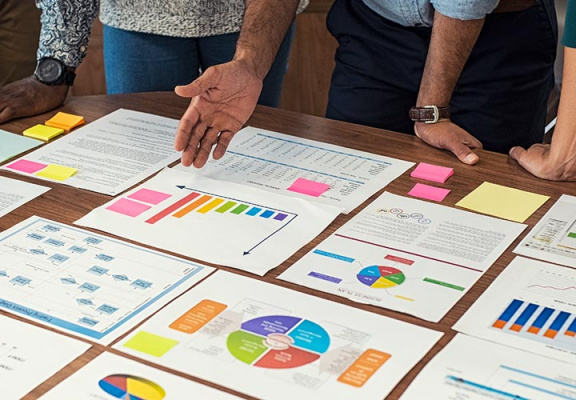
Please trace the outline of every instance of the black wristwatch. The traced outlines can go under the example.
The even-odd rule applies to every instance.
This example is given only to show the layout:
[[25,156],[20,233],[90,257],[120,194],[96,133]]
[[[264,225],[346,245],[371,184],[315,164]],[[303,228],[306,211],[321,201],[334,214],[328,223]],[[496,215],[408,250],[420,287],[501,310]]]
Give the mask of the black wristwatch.
[[38,81],[50,86],[65,84],[69,86],[73,84],[76,74],[60,60],[53,58],[43,58],[38,61],[34,75]]

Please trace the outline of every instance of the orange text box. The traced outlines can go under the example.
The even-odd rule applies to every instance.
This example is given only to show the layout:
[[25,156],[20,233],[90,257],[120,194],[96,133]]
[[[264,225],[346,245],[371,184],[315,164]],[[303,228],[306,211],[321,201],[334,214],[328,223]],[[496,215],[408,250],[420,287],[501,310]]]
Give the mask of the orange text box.
[[200,329],[228,307],[224,304],[219,303],[209,300],[203,300],[189,310],[170,325],[171,329],[177,330],[182,332],[191,334]]
[[370,378],[392,355],[372,349],[367,349],[338,379],[338,381],[355,387],[362,387]]

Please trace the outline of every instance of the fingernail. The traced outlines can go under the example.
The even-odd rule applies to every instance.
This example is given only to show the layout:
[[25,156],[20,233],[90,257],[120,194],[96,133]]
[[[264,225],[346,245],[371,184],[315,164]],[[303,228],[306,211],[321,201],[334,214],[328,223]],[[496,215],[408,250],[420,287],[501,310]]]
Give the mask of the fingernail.
[[467,162],[472,163],[476,162],[478,160],[478,156],[474,154],[468,154],[465,159]]

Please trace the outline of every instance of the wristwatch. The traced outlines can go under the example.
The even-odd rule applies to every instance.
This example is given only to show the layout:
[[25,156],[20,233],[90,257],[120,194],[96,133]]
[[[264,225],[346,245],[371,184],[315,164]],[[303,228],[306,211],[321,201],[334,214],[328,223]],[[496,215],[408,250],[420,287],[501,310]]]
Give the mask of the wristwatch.
[[450,106],[440,107],[433,105],[428,105],[421,107],[412,107],[409,112],[409,116],[412,121],[417,122],[422,122],[431,124],[436,123],[443,119],[450,119]]
[[69,86],[73,84],[76,74],[60,60],[53,58],[43,58],[38,61],[34,75],[38,81],[50,86],[65,84]]

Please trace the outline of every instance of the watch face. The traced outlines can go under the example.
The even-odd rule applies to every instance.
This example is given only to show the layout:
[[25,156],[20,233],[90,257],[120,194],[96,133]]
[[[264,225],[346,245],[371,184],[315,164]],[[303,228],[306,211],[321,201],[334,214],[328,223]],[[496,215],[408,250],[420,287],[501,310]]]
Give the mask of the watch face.
[[61,77],[63,73],[63,65],[59,61],[51,59],[43,59],[39,64],[37,70],[37,75],[39,79],[43,82],[48,83],[53,83],[57,81]]

